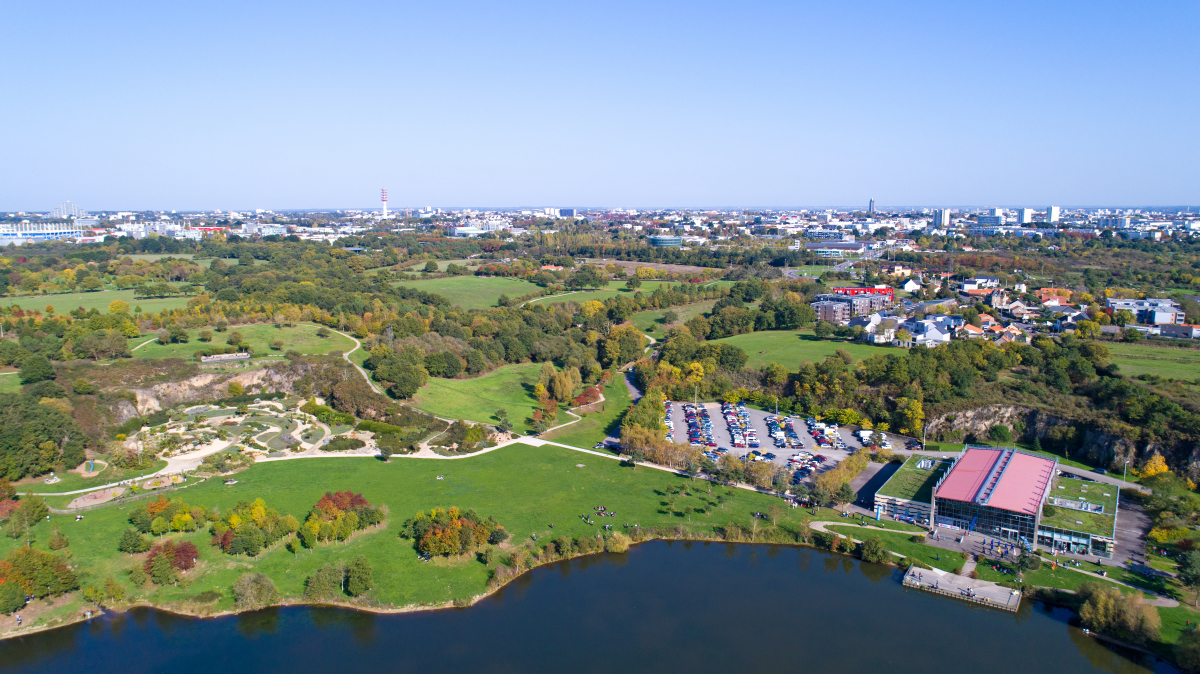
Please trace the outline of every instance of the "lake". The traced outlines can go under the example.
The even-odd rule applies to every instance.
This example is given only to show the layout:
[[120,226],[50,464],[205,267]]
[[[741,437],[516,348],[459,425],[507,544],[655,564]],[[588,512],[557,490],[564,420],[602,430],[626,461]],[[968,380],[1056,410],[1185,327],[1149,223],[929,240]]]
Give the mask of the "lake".
[[768,671],[918,673],[969,671],[973,673],[1172,672],[1168,665],[1117,653],[1068,624],[1069,612],[1025,601],[1019,614],[990,610],[902,588],[898,570],[804,548],[721,544],[651,542],[619,555],[597,555],[545,566],[521,577],[496,595],[471,608],[382,616],[334,608],[291,607],[203,621],[142,609],[0,643],[0,671],[61,673],[198,672],[430,672],[756,672]]

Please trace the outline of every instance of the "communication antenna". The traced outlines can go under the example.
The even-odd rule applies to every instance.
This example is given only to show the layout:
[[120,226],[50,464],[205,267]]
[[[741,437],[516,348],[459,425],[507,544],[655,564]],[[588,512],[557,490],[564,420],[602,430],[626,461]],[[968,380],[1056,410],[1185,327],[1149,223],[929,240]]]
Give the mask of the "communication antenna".
[[388,209],[387,211],[388,201],[387,188],[381,188],[381,199],[383,207],[382,213],[382,217],[386,219],[388,215]]

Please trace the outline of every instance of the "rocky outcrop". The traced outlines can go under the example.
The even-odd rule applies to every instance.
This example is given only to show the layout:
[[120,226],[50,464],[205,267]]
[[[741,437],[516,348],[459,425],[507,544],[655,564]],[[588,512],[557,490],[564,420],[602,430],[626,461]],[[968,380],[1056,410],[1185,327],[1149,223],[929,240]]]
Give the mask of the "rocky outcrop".
[[974,409],[943,414],[930,420],[927,430],[929,438],[939,438],[956,431],[963,437],[971,435],[981,438],[986,438],[989,430],[994,425],[1004,425],[1015,431],[1022,428],[1021,434],[1031,437],[1046,437],[1050,429],[1056,426],[1072,425],[1072,421],[1051,415],[1042,410],[1026,406],[990,405]]
[[148,387],[128,389],[137,398],[134,404],[123,402],[117,409],[120,422],[132,416],[142,416],[183,403],[202,402],[226,397],[229,385],[236,382],[248,393],[265,392],[292,392],[292,385],[297,377],[293,372],[266,367],[235,374],[202,373],[181,381],[160,383]]

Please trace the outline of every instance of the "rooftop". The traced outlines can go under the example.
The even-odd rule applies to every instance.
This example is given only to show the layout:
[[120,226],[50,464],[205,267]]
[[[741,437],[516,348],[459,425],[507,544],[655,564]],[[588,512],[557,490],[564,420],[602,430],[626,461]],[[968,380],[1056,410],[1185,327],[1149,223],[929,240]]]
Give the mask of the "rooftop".
[[[925,503],[931,503],[933,490],[937,480],[951,467],[952,461],[925,456],[914,455],[907,460],[884,484],[876,493],[879,495]],[[929,467],[923,469],[917,467],[924,462],[929,462]]]
[[1029,454],[1010,448],[968,446],[961,457],[937,490],[937,498],[973,503],[1024,514],[1036,515],[1045,497],[1056,466],[1055,460]]
[[1061,529],[1102,536],[1113,536],[1119,491],[1118,486],[1102,483],[1059,477],[1054,481],[1047,500],[1052,499],[1076,502],[1082,506],[1101,507],[1103,512],[1091,512],[1073,509],[1067,505],[1055,505],[1050,502],[1052,515],[1048,515],[1044,509],[1041,525]]

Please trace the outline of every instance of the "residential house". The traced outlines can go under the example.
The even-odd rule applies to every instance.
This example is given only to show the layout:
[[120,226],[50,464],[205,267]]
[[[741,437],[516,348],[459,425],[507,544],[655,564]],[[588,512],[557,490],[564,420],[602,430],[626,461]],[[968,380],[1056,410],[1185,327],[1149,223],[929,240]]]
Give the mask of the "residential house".
[[916,320],[910,319],[901,326],[911,334],[909,340],[903,342],[897,337],[892,344],[903,347],[922,346],[930,348],[950,342],[951,336],[951,330],[946,326],[939,327],[935,321],[929,320]]
[[965,324],[958,330],[957,334],[959,337],[974,338],[984,337],[986,333],[984,329],[970,324]]
[[906,278],[912,276],[912,269],[904,265],[895,264],[897,265],[887,265],[882,267],[880,273],[883,275],[902,278]]
[[906,292],[912,293],[916,292],[921,289],[921,284],[916,280],[910,277],[906,282],[899,287]]
[[850,328],[857,326],[862,327],[864,331],[863,338],[867,343],[882,344],[892,344],[900,322],[892,317],[885,316],[879,313],[874,313],[870,315],[852,318],[849,323]]
[[1039,304],[1046,306],[1057,306],[1069,303],[1072,293],[1069,289],[1055,288],[1043,288],[1036,291],[1035,293],[1038,298]]
[[1200,339],[1200,325],[1186,324],[1179,325],[1171,324],[1165,324],[1160,326],[1162,335],[1168,337],[1190,339]]
[[963,281],[963,290],[983,289],[992,288],[996,288],[1000,286],[1000,279],[997,277],[984,277],[979,276]]

